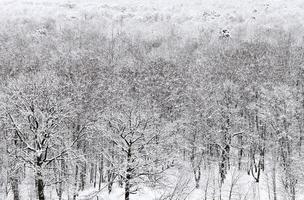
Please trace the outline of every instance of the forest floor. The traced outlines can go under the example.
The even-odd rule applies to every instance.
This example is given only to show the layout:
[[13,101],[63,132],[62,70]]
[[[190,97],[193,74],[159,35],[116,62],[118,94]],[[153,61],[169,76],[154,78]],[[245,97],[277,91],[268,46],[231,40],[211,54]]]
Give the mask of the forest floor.
[[[139,189],[136,193],[131,195],[131,200],[163,200],[169,197],[173,200],[178,200],[182,199],[187,200],[199,200],[207,198],[208,199],[218,199],[221,193],[221,200],[263,200],[272,199],[271,186],[271,171],[266,170],[261,175],[260,183],[256,183],[253,177],[246,172],[248,171],[232,169],[228,171],[227,176],[221,188],[219,186],[219,177],[217,177],[218,169],[215,165],[213,168],[202,170],[202,177],[200,183],[200,187],[196,189],[193,175],[191,172],[190,168],[178,168],[172,168],[166,171],[165,179],[155,187],[151,187],[144,185],[139,185]],[[100,191],[92,185],[87,185],[84,191],[79,192],[78,200],[124,200],[124,189],[115,183],[112,191],[109,195],[106,184],[103,185]],[[33,180],[25,180],[21,185],[21,200],[34,200],[35,198]],[[52,187],[48,187],[45,192],[46,198],[50,200],[57,200],[56,190]],[[71,199],[73,191],[72,190],[63,194],[63,200]],[[12,196],[11,192],[6,200],[12,200]],[[279,186],[278,190],[279,192],[285,189]],[[69,192],[70,198],[66,197]],[[299,196],[298,199],[302,199]]]

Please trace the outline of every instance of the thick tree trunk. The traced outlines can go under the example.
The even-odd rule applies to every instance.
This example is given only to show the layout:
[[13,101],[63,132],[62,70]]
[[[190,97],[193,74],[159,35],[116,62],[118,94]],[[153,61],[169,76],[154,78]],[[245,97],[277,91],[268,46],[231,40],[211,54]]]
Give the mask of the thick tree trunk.
[[14,177],[15,178],[11,178],[11,181],[10,179],[13,194],[14,200],[18,200],[20,199],[19,192],[19,186],[18,179]]
[[131,151],[131,147],[129,144],[127,155],[127,167],[126,171],[125,186],[125,200],[129,200],[130,194],[130,190],[131,186],[130,182],[132,178],[131,173],[132,173],[131,162],[132,153]]
[[41,172],[39,169],[36,174],[36,185],[37,189],[38,197],[39,200],[45,200],[44,189],[44,184]]
[[131,177],[129,173],[128,172],[126,177],[125,184],[125,200],[129,200],[130,192],[130,181]]

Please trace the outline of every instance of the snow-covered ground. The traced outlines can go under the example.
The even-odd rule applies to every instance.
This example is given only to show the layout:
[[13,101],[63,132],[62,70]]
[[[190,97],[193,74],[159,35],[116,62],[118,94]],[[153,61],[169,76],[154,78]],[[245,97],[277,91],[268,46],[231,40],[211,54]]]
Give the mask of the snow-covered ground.
[[[260,182],[256,183],[253,177],[247,174],[246,170],[241,171],[234,169],[229,170],[226,178],[220,190],[219,183],[218,170],[217,166],[202,170],[202,176],[199,189],[195,188],[193,175],[189,167],[185,164],[184,166],[172,168],[166,171],[166,178],[161,184],[154,188],[141,185],[139,191],[135,194],[130,195],[132,200],[163,200],[167,199],[176,200],[201,200],[206,198],[209,199],[219,199],[221,193],[221,200],[264,200],[273,199],[271,171],[266,169],[261,175]],[[124,200],[124,189],[120,187],[115,183],[112,191],[109,195],[106,185],[103,185],[101,191],[91,185],[88,185],[85,190],[79,193],[78,200]],[[32,176],[32,178],[24,180],[20,187],[21,200],[35,200],[35,194],[33,193],[34,181]],[[58,200],[54,187],[47,187],[45,193],[46,199],[53,200]],[[284,189],[280,183],[280,178],[278,175],[277,180],[277,195],[279,199],[287,199],[285,195]],[[299,192],[296,199],[304,199],[300,192]],[[13,200],[12,194],[11,192],[6,200]],[[63,196],[63,200],[68,200],[66,191]],[[72,188],[69,194],[71,198],[73,192]],[[172,197],[166,199],[167,196]]]
[[[220,191],[219,186],[218,168],[216,167],[208,169],[202,171],[202,176],[199,189],[195,188],[193,175],[190,170],[186,170],[170,169],[167,173],[169,178],[166,182],[166,187],[161,187],[157,189],[152,189],[144,186],[137,194],[131,195],[131,200],[164,200],[167,194],[170,196],[172,200],[201,200],[206,198],[209,199],[236,200],[269,200],[273,199],[272,184],[271,171],[267,170],[261,174],[260,182],[258,184],[251,175],[248,175],[246,171],[240,171],[236,169],[230,169]],[[84,200],[96,199],[96,196],[103,200],[124,200],[124,190],[116,185],[115,186],[112,193],[109,195],[106,189],[100,192],[98,192],[92,188],[80,193],[79,199]],[[278,175],[277,188],[277,198],[282,199],[288,199],[287,195],[283,187],[280,183],[280,178]],[[304,197],[300,191],[296,199],[303,199]],[[221,192],[221,199],[219,196]],[[176,189],[175,194],[173,191]]]

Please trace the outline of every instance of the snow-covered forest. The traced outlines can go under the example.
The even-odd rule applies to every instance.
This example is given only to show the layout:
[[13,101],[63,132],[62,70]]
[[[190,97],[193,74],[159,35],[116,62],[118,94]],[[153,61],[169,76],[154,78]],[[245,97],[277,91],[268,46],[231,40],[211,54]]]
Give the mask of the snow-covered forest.
[[284,1],[274,0],[263,1],[237,0],[226,1],[214,0],[154,0],[61,0],[0,0],[0,200],[304,200],[304,26],[304,2],[297,0]]

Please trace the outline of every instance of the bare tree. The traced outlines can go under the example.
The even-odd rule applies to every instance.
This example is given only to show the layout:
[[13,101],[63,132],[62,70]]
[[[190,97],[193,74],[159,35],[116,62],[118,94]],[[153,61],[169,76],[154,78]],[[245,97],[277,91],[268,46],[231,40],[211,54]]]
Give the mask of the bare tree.
[[[45,172],[45,168],[53,162],[61,158],[70,151],[72,146],[81,138],[84,127],[76,133],[72,133],[66,125],[68,121],[73,119],[69,105],[71,105],[67,97],[62,94],[64,87],[60,85],[59,80],[51,76],[42,73],[38,76],[26,78],[21,76],[16,80],[11,80],[10,84],[6,87],[4,91],[7,96],[1,100],[4,103],[6,111],[6,123],[12,133],[16,134],[16,139],[20,144],[17,148],[15,155],[19,162],[25,163],[29,167],[35,172],[35,183],[37,190],[39,200],[45,200],[44,188],[46,183],[43,178]],[[69,145],[62,145],[68,140],[70,140]],[[71,139],[71,135],[77,136]]]

